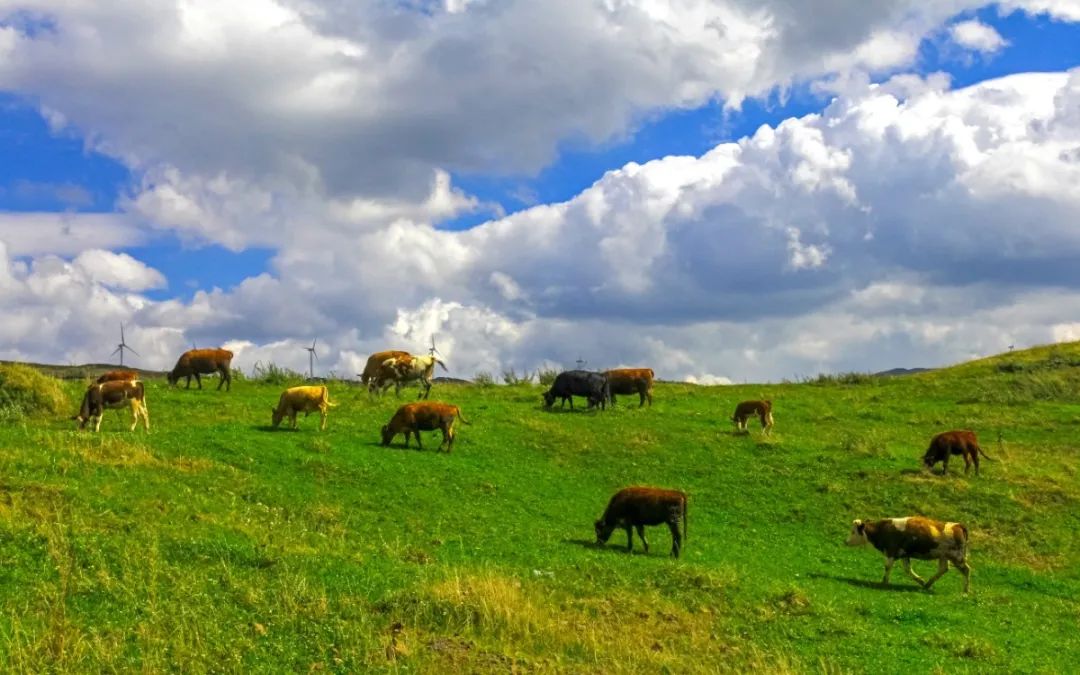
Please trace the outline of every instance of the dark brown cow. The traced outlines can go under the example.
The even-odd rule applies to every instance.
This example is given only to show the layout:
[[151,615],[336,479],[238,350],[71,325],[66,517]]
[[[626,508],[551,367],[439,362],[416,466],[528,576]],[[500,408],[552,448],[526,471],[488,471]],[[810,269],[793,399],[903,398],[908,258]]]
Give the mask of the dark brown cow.
[[630,395],[635,393],[639,395],[639,407],[644,406],[646,401],[651,406],[653,400],[652,391],[654,376],[653,370],[648,368],[628,369],[613,369],[604,372],[609,382],[611,398],[611,403],[614,407],[616,400],[616,394]]
[[79,421],[78,429],[84,429],[87,423],[96,419],[93,426],[95,432],[100,430],[104,410],[109,408],[116,409],[130,405],[133,416],[133,423],[130,430],[134,431],[141,415],[144,423],[145,431],[149,431],[148,411],[145,402],[145,393],[143,383],[139,381],[123,380],[115,380],[91,384],[86,391],[82,400],[79,413],[71,419]]
[[734,413],[732,419],[739,431],[747,431],[747,422],[750,417],[757,416],[761,423],[763,433],[767,435],[771,433],[774,422],[772,414],[772,404],[770,400],[750,400],[741,402],[737,405]]
[[383,446],[388,446],[397,434],[405,433],[405,447],[408,447],[410,435],[415,434],[417,440],[418,448],[422,449],[420,431],[432,431],[438,429],[442,431],[443,438],[440,449],[445,445],[447,452],[451,451],[455,436],[454,427],[455,420],[459,419],[465,424],[471,424],[462,416],[458,406],[436,401],[420,401],[400,406],[387,425],[381,428],[381,438]]
[[[611,498],[603,515],[594,525],[598,545],[606,544],[615,528],[622,527],[627,533],[627,552],[632,551],[633,541],[632,528],[635,528],[647,554],[649,546],[644,533],[644,525],[657,525],[665,523],[669,526],[673,539],[671,554],[678,559],[687,530],[687,495],[680,491],[641,486],[622,489]],[[680,517],[682,521],[682,533],[679,529]]]
[[[906,572],[927,590],[948,570],[950,561],[964,576],[964,594],[969,590],[971,567],[966,561],[969,536],[967,528],[959,523],[943,522],[921,517],[906,517],[872,521],[854,520],[847,544],[851,546],[860,546],[868,542],[885,555],[885,570],[882,584],[888,584],[892,566],[899,558]],[[937,573],[926,581],[913,571],[910,564],[910,559],[923,560],[937,560],[939,565]]]
[[95,383],[99,384],[110,381],[132,381],[140,379],[137,372],[133,371],[123,370],[116,370],[103,373],[95,380]]
[[186,352],[180,357],[173,370],[168,374],[167,378],[170,385],[175,385],[180,378],[186,378],[186,388],[190,388],[191,379],[193,375],[200,390],[201,384],[200,374],[220,373],[221,377],[217,390],[221,390],[222,385],[226,386],[227,391],[231,390],[231,377],[230,368],[233,352],[223,349],[194,349]]
[[363,372],[359,375],[362,383],[367,385],[375,376],[385,361],[392,358],[401,360],[404,357],[411,357],[410,352],[399,350],[388,350],[375,353],[370,356],[367,361]]
[[947,474],[950,455],[960,455],[964,457],[966,475],[973,463],[975,467],[975,474],[979,474],[979,454],[987,459],[992,460],[980,447],[975,433],[969,430],[953,430],[936,434],[932,439],[922,461],[927,470],[932,470],[934,465],[939,462],[943,463],[942,475]]

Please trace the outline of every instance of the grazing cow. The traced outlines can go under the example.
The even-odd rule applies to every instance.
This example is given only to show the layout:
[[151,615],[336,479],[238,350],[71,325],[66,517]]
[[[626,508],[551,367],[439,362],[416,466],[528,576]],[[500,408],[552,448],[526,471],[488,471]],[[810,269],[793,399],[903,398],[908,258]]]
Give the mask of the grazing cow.
[[397,434],[404,433],[406,449],[408,447],[410,435],[415,434],[418,448],[422,450],[421,431],[432,431],[438,429],[442,431],[443,439],[440,449],[445,445],[447,453],[451,452],[455,436],[454,423],[458,418],[465,424],[471,424],[462,415],[458,406],[440,402],[423,401],[405,404],[399,407],[387,425],[381,428],[382,446],[388,446]]
[[99,384],[110,381],[133,381],[139,379],[138,373],[134,371],[122,370],[116,370],[103,373],[95,380],[95,383]]
[[447,370],[444,362],[434,356],[408,356],[399,358],[392,358],[385,360],[368,384],[370,394],[382,393],[393,383],[395,387],[395,394],[399,396],[402,385],[415,381],[420,381],[420,391],[418,398],[428,399],[432,383],[436,363],[445,371]]
[[217,390],[221,389],[222,385],[226,386],[227,391],[231,391],[231,381],[230,366],[233,352],[223,349],[194,349],[186,352],[180,357],[173,370],[166,376],[170,385],[175,385],[181,377],[186,377],[186,388],[190,388],[191,379],[193,375],[200,390],[201,384],[200,374],[220,373],[221,377]]
[[328,408],[337,405],[329,401],[328,390],[325,385],[308,385],[288,388],[281,395],[276,408],[272,408],[272,426],[276,429],[285,416],[289,416],[293,430],[297,428],[297,413],[303,412],[306,418],[312,412],[318,411],[321,416],[320,430],[325,430],[327,419]]
[[750,400],[738,403],[731,419],[739,431],[747,432],[747,422],[749,418],[756,415],[760,421],[763,433],[769,435],[774,424],[772,412],[772,404],[770,400]]
[[652,391],[654,372],[648,368],[639,369],[618,369],[608,370],[603,373],[609,380],[611,399],[611,404],[615,406],[617,393],[629,395],[635,393],[639,395],[639,407],[644,406],[646,401],[651,405],[653,400]]
[[78,429],[82,431],[90,421],[95,432],[99,432],[105,408],[117,409],[130,405],[133,417],[133,422],[130,430],[134,431],[141,415],[144,423],[145,431],[149,431],[148,412],[145,401],[145,390],[142,382],[129,380],[115,380],[91,384],[87,389],[82,400],[79,413],[71,419],[79,421]]
[[604,410],[610,398],[610,390],[608,378],[602,373],[578,370],[560,372],[554,380],[550,389],[543,393],[544,407],[550,409],[553,405],[556,398],[561,399],[560,408],[564,406],[569,399],[571,411],[574,409],[573,396],[585,396],[588,400],[588,409],[598,405]]
[[979,454],[987,459],[992,460],[980,447],[975,433],[969,430],[954,430],[937,434],[932,438],[929,446],[924,455],[922,460],[926,469],[931,471],[936,463],[943,462],[943,468],[942,475],[947,474],[950,455],[962,455],[965,462],[965,475],[969,471],[973,462],[977,476],[979,472]]
[[359,374],[361,382],[366,386],[373,379],[380,368],[385,361],[392,358],[399,359],[411,357],[410,352],[399,350],[387,350],[374,353],[367,360],[363,373]]
[[[594,525],[598,545],[605,545],[616,527],[624,528],[627,535],[627,551],[632,552],[633,540],[632,528],[635,528],[647,554],[649,546],[644,533],[644,525],[657,525],[665,523],[669,526],[673,539],[671,554],[678,559],[687,530],[687,495],[680,491],[648,487],[629,487],[619,491],[611,498],[603,515]],[[682,521],[682,533],[679,529],[680,517]]]
[[[966,559],[969,536],[968,529],[960,523],[942,522],[922,517],[907,517],[872,521],[854,520],[850,535],[846,542],[850,546],[861,546],[868,542],[885,555],[885,569],[882,583],[887,586],[894,561],[900,559],[906,572],[927,590],[948,570],[950,561],[964,576],[964,594],[969,590],[971,568]],[[927,581],[911,570],[910,559],[925,560],[938,560],[938,572]]]

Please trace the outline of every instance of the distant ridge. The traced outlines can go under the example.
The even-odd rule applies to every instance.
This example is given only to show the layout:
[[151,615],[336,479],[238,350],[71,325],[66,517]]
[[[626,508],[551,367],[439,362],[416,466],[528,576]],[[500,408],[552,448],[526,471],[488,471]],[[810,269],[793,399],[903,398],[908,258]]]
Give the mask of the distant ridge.
[[144,378],[160,378],[166,375],[166,371],[156,371],[127,366],[122,367],[115,364],[102,364],[62,365],[46,364],[18,361],[0,361],[0,364],[7,365],[19,364],[29,366],[38,370],[45,374],[61,379],[69,379],[73,380],[95,378],[102,373],[113,370],[129,370],[137,373]]
[[934,370],[930,368],[923,368],[919,367],[915,368],[898,368],[900,367],[874,373],[873,376],[886,377],[912,375]]

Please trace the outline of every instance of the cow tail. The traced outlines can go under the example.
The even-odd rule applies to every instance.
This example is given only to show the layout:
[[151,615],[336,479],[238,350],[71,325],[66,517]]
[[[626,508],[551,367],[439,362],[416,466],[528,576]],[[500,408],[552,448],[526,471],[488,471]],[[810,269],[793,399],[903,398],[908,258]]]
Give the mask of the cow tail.
[[684,496],[683,501],[683,538],[684,540],[688,538],[687,534],[688,526],[688,497]]
[[986,459],[991,461],[995,461],[990,456],[986,454],[984,450],[977,444],[975,444],[975,447],[978,452],[979,453]]
[[322,399],[328,407],[335,407],[338,405],[329,400],[329,394],[328,389],[324,384],[323,388]]
[[460,408],[458,408],[456,413],[456,417],[463,423],[467,425],[468,425],[472,424],[467,420],[464,417],[461,413]]

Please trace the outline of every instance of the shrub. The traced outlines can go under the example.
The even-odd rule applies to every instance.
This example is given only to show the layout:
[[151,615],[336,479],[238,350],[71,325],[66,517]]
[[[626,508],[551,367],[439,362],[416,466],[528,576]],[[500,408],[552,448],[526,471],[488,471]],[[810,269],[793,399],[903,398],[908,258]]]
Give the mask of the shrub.
[[484,371],[476,373],[473,380],[475,384],[484,387],[494,386],[495,382],[491,373]]
[[282,385],[305,380],[302,374],[287,368],[279,367],[271,361],[264,365],[261,361],[255,363],[252,369],[250,380],[267,384]]
[[547,368],[537,370],[537,377],[539,384],[546,386],[550,386],[554,381],[558,374],[558,370]]
[[45,375],[36,369],[22,364],[0,365],[0,416],[9,419],[37,415],[54,416],[69,412],[70,402],[60,383],[56,378]]
[[503,380],[505,384],[510,385],[530,384],[532,380],[532,374],[527,372],[520,376],[516,373],[515,369],[511,368],[503,371]]

